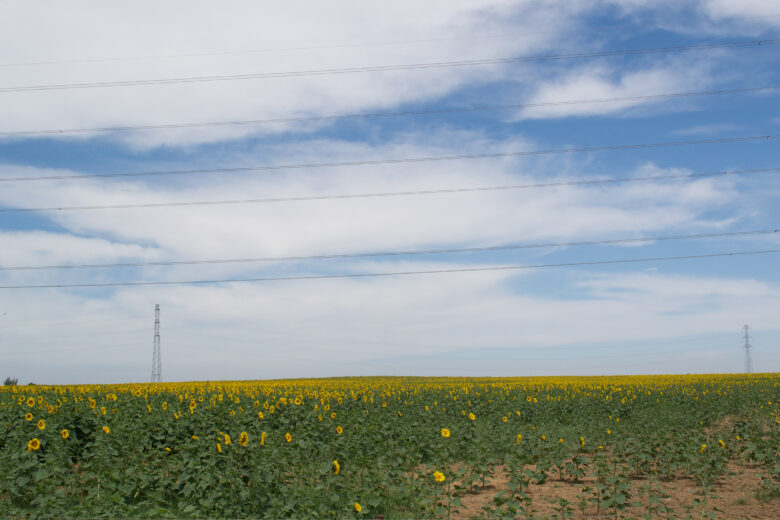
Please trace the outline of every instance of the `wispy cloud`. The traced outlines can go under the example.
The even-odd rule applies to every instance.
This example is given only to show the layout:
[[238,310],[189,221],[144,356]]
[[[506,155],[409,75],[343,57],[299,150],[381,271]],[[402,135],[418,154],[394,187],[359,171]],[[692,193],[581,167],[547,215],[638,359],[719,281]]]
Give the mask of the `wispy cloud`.
[[727,132],[736,132],[744,129],[742,126],[733,124],[719,124],[710,124],[700,125],[679,129],[672,132],[675,135],[687,136],[710,135],[718,135]]
[[[628,98],[705,89],[711,81],[706,62],[693,62],[678,59],[665,61],[663,65],[651,65],[642,69],[627,71],[605,63],[585,66],[572,70],[565,70],[557,79],[540,81],[535,88],[535,92],[528,101],[529,104],[546,103],[574,100],[600,100],[618,98]],[[630,99],[622,101],[599,102],[557,105],[525,108],[519,114],[517,119],[534,119],[595,116],[626,114],[629,110],[641,107],[655,107],[671,102],[667,99]],[[638,113],[647,115],[647,111]],[[671,103],[680,103],[675,100]]]

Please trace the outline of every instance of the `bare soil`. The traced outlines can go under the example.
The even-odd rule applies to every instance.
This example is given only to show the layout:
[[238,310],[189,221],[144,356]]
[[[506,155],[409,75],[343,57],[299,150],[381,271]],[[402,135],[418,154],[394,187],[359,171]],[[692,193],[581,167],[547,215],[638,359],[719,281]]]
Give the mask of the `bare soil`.
[[[780,499],[758,500],[754,493],[759,488],[761,471],[760,467],[731,463],[727,472],[715,486],[711,496],[707,496],[707,511],[713,511],[718,519],[735,520],[780,520]],[[583,487],[593,485],[593,478],[586,478],[577,483],[550,480],[540,485],[531,485],[528,492],[532,498],[532,509],[536,510],[532,517],[536,519],[554,518],[560,497],[566,499],[573,511],[572,518],[615,518],[612,511],[597,513],[595,504],[587,503],[583,512],[578,506]],[[662,500],[663,505],[671,507],[679,518],[684,519],[690,514],[692,518],[701,518],[702,506],[693,506],[694,499],[703,499],[701,487],[692,479],[683,478],[661,483],[664,492],[670,497]],[[456,518],[467,519],[487,518],[483,507],[493,505],[493,498],[497,493],[506,490],[507,476],[502,468],[498,468],[486,486],[461,497],[462,507],[458,510]],[[632,502],[642,501],[643,506],[631,507],[619,513],[618,518],[641,518],[646,512],[647,497],[640,495],[640,486],[647,481],[643,479],[632,479]],[[665,518],[657,514],[656,518]]]

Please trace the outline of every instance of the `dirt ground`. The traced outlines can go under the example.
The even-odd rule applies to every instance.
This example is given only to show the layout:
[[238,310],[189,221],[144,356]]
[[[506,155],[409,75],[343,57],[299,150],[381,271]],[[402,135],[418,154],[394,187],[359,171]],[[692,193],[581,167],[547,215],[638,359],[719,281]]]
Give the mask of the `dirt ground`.
[[[764,501],[756,499],[755,492],[760,482],[761,468],[737,464],[730,464],[727,473],[714,488],[713,496],[707,500],[707,510],[714,511],[717,519],[736,520],[780,520],[780,499],[776,498]],[[533,499],[532,509],[536,510],[532,518],[541,519],[553,518],[559,498],[566,498],[573,511],[572,518],[614,518],[613,514],[607,513],[596,514],[596,505],[588,503],[583,513],[578,507],[579,498],[582,488],[593,483],[593,479],[584,479],[578,483],[574,483],[551,480],[541,485],[531,485],[528,492]],[[701,488],[692,480],[684,478],[669,482],[662,482],[663,489],[669,498],[661,500],[663,504],[671,507],[680,519],[701,517],[701,506],[691,506],[696,498],[702,499]],[[465,519],[487,518],[483,506],[493,505],[493,497],[502,490],[506,490],[507,475],[499,468],[486,487],[461,497],[461,507],[456,518]],[[645,507],[633,507],[621,513],[617,518],[641,518],[646,512]],[[639,490],[645,479],[633,479],[632,484],[632,502],[640,500],[646,504],[646,498],[640,496]],[[665,518],[661,514],[656,518]]]

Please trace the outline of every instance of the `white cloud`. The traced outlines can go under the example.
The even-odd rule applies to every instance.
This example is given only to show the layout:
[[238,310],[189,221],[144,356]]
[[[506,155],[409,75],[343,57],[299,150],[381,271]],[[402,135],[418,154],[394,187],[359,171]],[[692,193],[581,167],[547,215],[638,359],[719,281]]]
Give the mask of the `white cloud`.
[[[708,216],[715,208],[725,208],[735,200],[731,179],[700,179],[693,181],[592,186],[397,197],[386,197],[277,203],[76,211],[50,211],[46,216],[73,234],[109,238],[116,242],[143,245],[137,249],[139,256],[154,254],[171,259],[234,258],[452,246],[488,245],[502,242],[610,237],[677,228],[721,228],[723,219]],[[582,176],[576,169],[565,175],[566,161],[547,160],[490,159],[306,170],[283,173],[195,177],[162,185],[113,180],[51,181],[43,192],[36,182],[9,183],[0,194],[0,203],[21,207],[83,206],[182,201],[237,200],[272,197],[412,191],[441,188],[523,184]],[[324,139],[264,149],[264,161],[272,163],[306,162],[310,155],[324,162],[360,160],[367,157],[412,157],[528,149],[530,145],[521,140],[493,141],[474,133],[444,131],[439,134],[405,134],[395,141],[371,146]],[[8,166],[9,175],[49,175],[68,172]],[[212,266],[212,273],[241,272],[258,266]],[[682,172],[661,170],[648,164],[636,172],[643,176]],[[35,261],[45,264],[49,259],[43,254]],[[238,157],[237,165],[250,159]],[[117,258],[127,253],[117,250]]]
[[[314,375],[385,374],[399,370],[387,361],[391,356],[397,364],[413,364],[419,356],[437,356],[443,363],[416,367],[427,374],[470,373],[505,374],[506,365],[489,361],[502,352],[533,352],[513,373],[532,373],[547,362],[534,361],[534,357],[556,358],[557,373],[578,373],[585,353],[590,364],[633,363],[635,350],[606,351],[580,345],[641,340],[665,345],[672,338],[699,334],[732,333],[747,321],[758,331],[776,327],[774,311],[780,304],[780,288],[748,278],[717,278],[642,273],[603,275],[569,272],[573,282],[588,291],[587,297],[571,300],[529,294],[522,279],[508,273],[446,274],[389,278],[243,284],[209,287],[127,288],[98,301],[60,291],[0,293],[0,308],[9,314],[0,319],[4,342],[0,353],[6,370],[37,382],[145,380],[148,376],[154,303],[162,304],[163,369],[167,380],[195,379],[299,377]],[[642,351],[663,372],[698,371],[702,361],[693,355],[681,362],[678,356],[655,355]],[[447,355],[466,349],[484,349],[484,359],[477,363]],[[731,371],[728,358],[713,363],[714,370]],[[762,370],[776,370],[779,360],[769,357]],[[680,340],[677,354],[691,353],[691,345]],[[56,314],[58,323],[47,322]],[[560,354],[563,345],[570,356]],[[512,279],[515,290],[507,288]]]
[[[641,97],[670,93],[705,89],[710,80],[706,62],[695,62],[685,59],[666,60],[666,66],[650,65],[644,69],[624,71],[603,63],[583,66],[573,70],[565,70],[558,79],[540,81],[536,87],[535,92],[528,100],[529,104],[555,103],[561,101]],[[565,117],[623,114],[634,108],[635,114],[637,107],[654,106],[664,103],[669,104],[670,99],[635,99],[626,101],[554,105],[524,108],[518,115],[518,119],[560,118]],[[672,98],[674,103],[679,103],[679,98]]]
[[742,0],[739,2],[734,2],[727,0],[703,0],[702,5],[704,12],[713,19],[730,19],[734,20],[747,19],[757,24],[764,24],[777,27],[780,23],[780,7],[775,0]]
[[[14,5],[14,22],[0,31],[5,64],[112,57],[139,57],[172,54],[261,49],[289,49],[254,53],[115,61],[93,61],[47,65],[3,67],[12,72],[2,86],[40,85],[346,68],[501,57],[541,51],[551,46],[574,22],[577,9],[562,1],[540,5],[535,2],[437,0],[423,3],[407,1],[384,4],[348,1],[314,4],[303,2],[275,6],[243,1],[217,10],[201,2],[136,3],[131,7],[89,5],[89,17],[83,16],[85,5],[49,6],[42,12],[32,4]],[[298,77],[273,79],[109,88],[76,89],[2,94],[8,102],[0,104],[0,119],[7,130],[49,129],[288,117],[387,109],[408,103],[432,101],[463,86],[481,84],[503,76],[503,68],[492,66]],[[289,130],[292,126],[275,124],[158,131],[115,136],[138,148],[205,143]],[[407,40],[429,40],[423,43],[388,44]],[[36,38],[29,38],[29,27],[37,27]],[[359,45],[338,47],[340,43]]]
[[153,260],[157,253],[153,250],[139,245],[118,243],[94,237],[81,237],[68,233],[57,233],[42,231],[22,231],[6,232],[0,231],[0,240],[3,244],[0,254],[0,266],[53,265],[102,262],[125,258]]
[[699,135],[716,135],[725,132],[735,132],[743,129],[742,126],[731,124],[705,124],[703,125],[697,125],[677,130],[673,132],[676,135],[690,136]]

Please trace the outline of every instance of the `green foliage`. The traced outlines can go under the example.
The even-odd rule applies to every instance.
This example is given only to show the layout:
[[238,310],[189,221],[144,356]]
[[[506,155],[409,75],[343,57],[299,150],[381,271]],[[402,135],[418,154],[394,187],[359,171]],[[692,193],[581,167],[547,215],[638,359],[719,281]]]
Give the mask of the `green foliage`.
[[555,500],[551,516],[561,520],[585,513],[620,519],[630,513],[643,518],[676,518],[676,513],[664,504],[664,483],[682,477],[694,479],[701,488],[690,504],[691,513],[702,518],[714,517],[711,491],[724,474],[730,459],[761,465],[765,473],[756,495],[766,498],[777,497],[780,484],[776,398],[780,377],[756,375],[628,378],[459,379],[373,378],[233,383],[0,388],[0,516],[40,517],[215,518],[453,518],[470,493],[487,492],[498,475],[509,482],[482,511],[489,518],[534,518],[537,513],[531,490],[544,483],[587,482],[576,501]]

